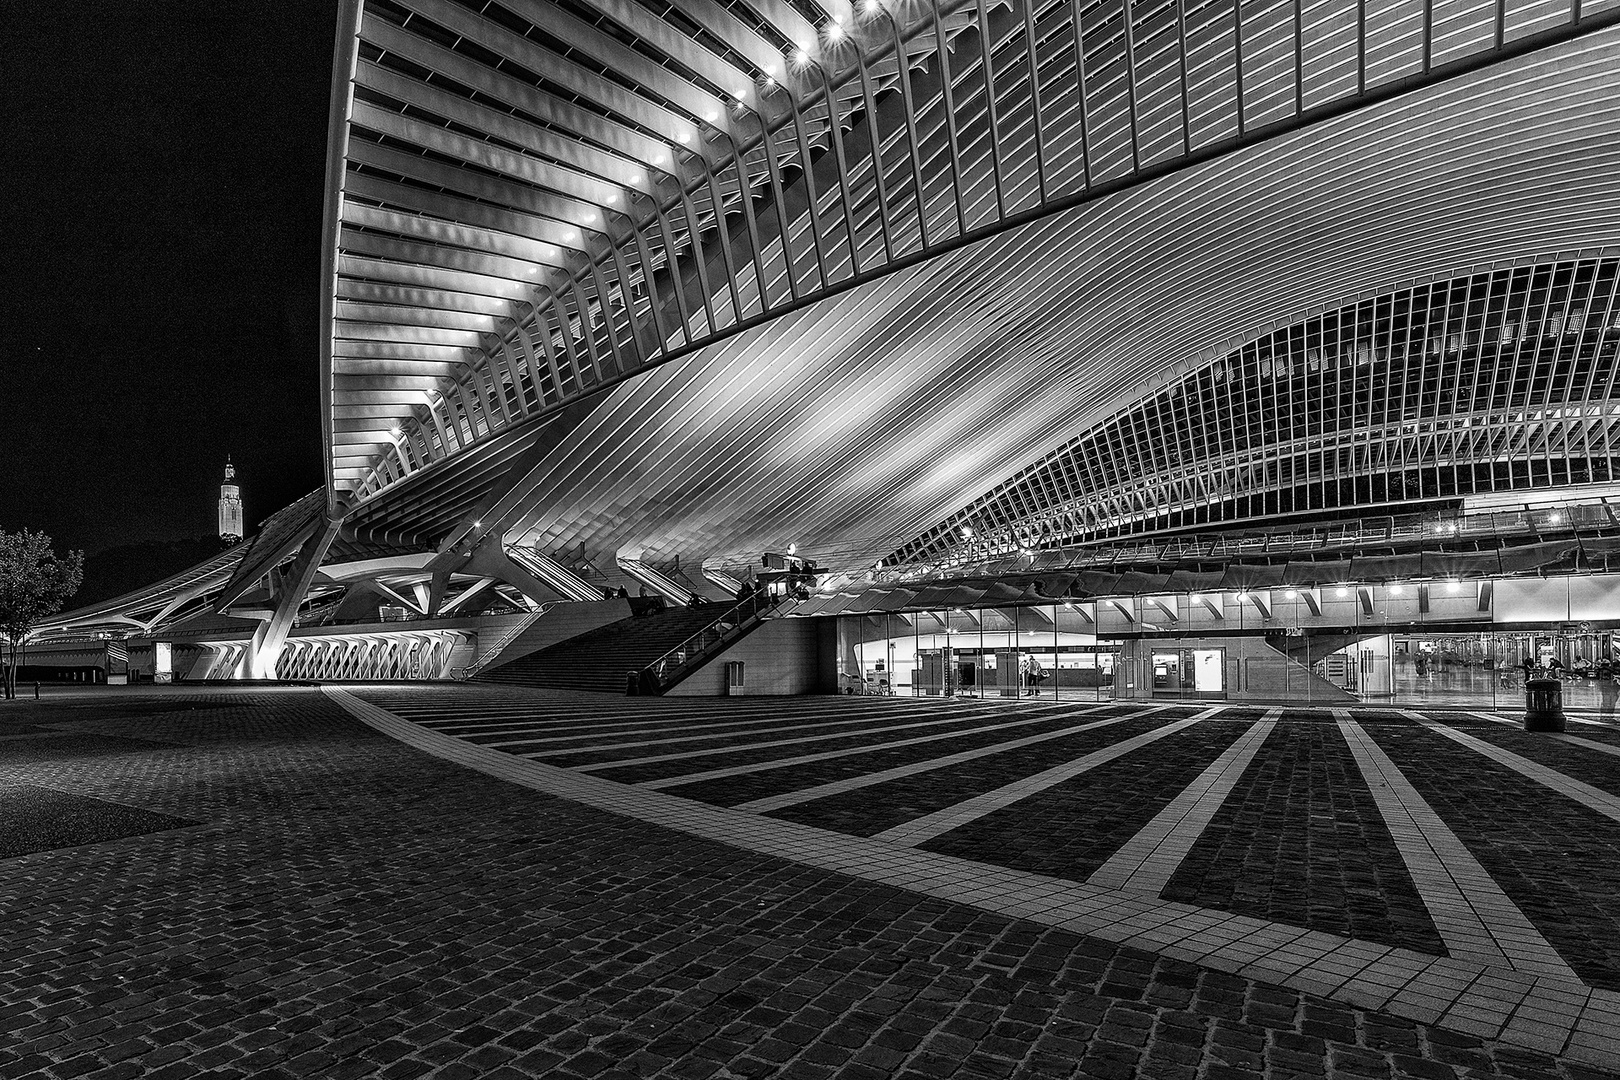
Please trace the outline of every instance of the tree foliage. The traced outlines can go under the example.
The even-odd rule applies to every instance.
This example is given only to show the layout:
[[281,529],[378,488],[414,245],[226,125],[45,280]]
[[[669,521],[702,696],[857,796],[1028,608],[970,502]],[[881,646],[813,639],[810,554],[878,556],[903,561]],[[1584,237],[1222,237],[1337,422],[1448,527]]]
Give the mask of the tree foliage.
[[18,656],[29,632],[43,619],[57,612],[77,590],[83,578],[83,553],[71,551],[61,556],[56,555],[48,534],[24,529],[16,533],[0,532],[0,635],[7,651],[5,697],[14,697]]

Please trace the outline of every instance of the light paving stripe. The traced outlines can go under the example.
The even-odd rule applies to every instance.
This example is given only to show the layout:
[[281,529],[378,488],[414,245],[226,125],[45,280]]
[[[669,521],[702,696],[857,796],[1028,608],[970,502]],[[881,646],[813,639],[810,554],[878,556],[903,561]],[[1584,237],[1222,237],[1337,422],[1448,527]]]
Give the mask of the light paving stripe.
[[482,722],[466,718],[449,721],[404,717],[460,737],[476,734],[511,734],[528,729],[537,732],[589,733],[594,731],[609,735],[694,731],[732,726],[789,725],[811,726],[805,722],[812,719],[824,727],[839,723],[853,724],[908,715],[912,718],[947,715],[962,719],[991,714],[984,710],[972,712],[934,708],[907,710],[907,714],[897,714],[895,710],[851,710],[840,720],[825,720],[829,710],[772,711],[754,710],[711,711],[660,716],[645,714],[599,713],[592,717],[576,717],[565,720],[494,720]]
[[[1590,750],[1620,757],[1620,746],[1561,733],[1539,733],[1545,738]],[[1485,713],[1473,712],[1473,716],[1518,728],[1520,724],[1515,721]]]
[[[639,782],[639,786],[651,789],[663,789],[712,780],[756,773],[845,757],[862,755],[885,750],[958,738],[983,732],[993,732],[1040,722],[1050,722],[1054,717],[1042,716],[1002,724],[977,727],[965,730],[956,730],[899,740],[850,747],[788,758],[772,759]],[[608,766],[587,766],[583,769],[601,771]],[[767,744],[747,744],[753,746]]]
[[[758,813],[764,813],[944,768],[993,755],[1007,752],[1044,742],[1110,726],[1153,713],[1170,706],[1163,706],[1127,716],[1115,717],[961,752],[828,783],[739,804],[735,809]],[[1075,714],[1085,716],[1108,706],[1093,706]]]
[[1573,980],[1577,976],[1498,885],[1357,722],[1344,717],[1337,722],[1418,891],[1452,958]]
[[529,789],[741,849],[1118,944],[1452,1030],[1464,1030],[1515,1045],[1559,1054],[1600,1068],[1620,1072],[1620,994],[1551,976],[1536,976],[1183,904],[833,833],[787,821],[710,806],[538,763],[466,742],[402,720],[333,686],[322,689],[368,726],[422,752]]
[[[648,746],[669,745],[727,738],[777,730],[814,730],[835,727],[847,728],[870,723],[871,717],[854,717],[833,721],[802,723],[789,719],[763,717],[745,721],[734,721],[722,724],[685,725],[667,728],[646,728],[598,733],[610,737],[656,735],[662,732],[697,731],[702,733],[663,738],[657,737],[638,740],[580,743],[581,733],[558,736],[538,736],[526,738],[510,738],[483,744],[499,748],[540,743],[574,742],[572,746],[551,753],[578,753]],[[472,733],[456,732],[457,737],[467,737]],[[950,722],[959,722],[964,718],[956,717]]]
[[1074,760],[876,834],[873,839],[899,846],[914,847],[961,826],[1068,780],[1191,726],[1218,710],[1211,709],[1190,718],[1174,722]]
[[1255,724],[1088,878],[1088,884],[1158,896],[1227,798],[1277,724],[1279,708]]
[[[723,754],[741,750],[752,750],[817,742],[850,737],[857,734],[871,734],[878,735],[921,728],[966,724],[985,718],[981,716],[958,716],[941,719],[888,725],[855,732],[843,731],[826,734],[739,744],[579,765],[570,767],[589,772]],[[1044,721],[1048,717],[1036,715],[1001,725],[986,725],[964,728],[946,734],[965,734]],[[611,743],[593,747],[576,747],[520,755],[536,759],[597,750],[610,750],[615,748]],[[869,749],[906,744],[902,742],[877,742],[863,747]]]
[[[1546,766],[1447,726],[1431,721],[1424,726],[1560,794],[1565,796],[1614,821],[1620,822],[1620,798],[1614,795]],[[1587,740],[1574,740],[1579,743]]]

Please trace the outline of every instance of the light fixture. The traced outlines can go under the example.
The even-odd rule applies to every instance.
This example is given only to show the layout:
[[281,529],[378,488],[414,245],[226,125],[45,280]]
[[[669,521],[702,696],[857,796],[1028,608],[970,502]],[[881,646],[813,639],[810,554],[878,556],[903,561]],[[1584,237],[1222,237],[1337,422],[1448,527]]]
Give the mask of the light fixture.
[[1285,597],[1290,600],[1298,598],[1298,590],[1290,588],[1285,593]]
[[1236,598],[1240,603],[1249,599],[1249,594],[1245,591],[1238,592]]
[[668,160],[668,156],[660,152],[654,159],[654,165],[664,165]]
[[1398,583],[1392,583],[1389,587],[1390,594],[1398,596],[1404,594],[1404,586]]
[[787,546],[787,552],[790,556],[796,554],[796,543],[789,543]]
[[564,241],[573,241],[578,238],[578,234],[576,230],[570,229],[565,231],[564,236]]
[[712,123],[718,119],[718,112],[713,109],[705,110],[705,119]]
[[481,520],[475,519],[472,523],[472,528],[477,528],[481,527]]
[[827,36],[830,41],[837,42],[843,39],[845,35],[845,30],[841,22],[835,21],[829,25],[827,32]]
[[679,141],[684,145],[689,145],[692,140],[691,134],[683,131],[678,136]]
[[970,526],[963,525],[960,530],[961,534],[964,538],[972,538],[974,534],[973,530]]
[[800,65],[806,65],[809,61],[809,55],[807,50],[802,47],[794,51],[793,58],[794,63]]
[[1202,595],[1198,593],[1192,593],[1189,597],[1190,602],[1195,603],[1201,603],[1204,599]]
[[620,195],[618,191],[610,191],[607,195],[607,202],[611,205],[616,205],[620,200]]
[[1348,596],[1349,592],[1348,588],[1344,586],[1339,586],[1335,588],[1334,595],[1338,598],[1344,598]]
[[1562,515],[1555,512],[1550,515],[1548,520],[1552,524],[1556,525],[1562,523],[1563,519]]
[[1448,582],[1448,591],[1452,593],[1457,593],[1461,591],[1461,583],[1455,579]]
[[881,8],[880,0],[866,0],[863,6],[866,14],[871,15],[876,14]]

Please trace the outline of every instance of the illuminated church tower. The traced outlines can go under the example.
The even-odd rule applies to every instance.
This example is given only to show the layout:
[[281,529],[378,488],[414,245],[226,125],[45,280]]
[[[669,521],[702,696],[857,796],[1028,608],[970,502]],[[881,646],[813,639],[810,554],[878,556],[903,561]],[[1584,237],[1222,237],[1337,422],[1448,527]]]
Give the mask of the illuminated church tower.
[[218,506],[218,527],[220,537],[228,544],[238,543],[243,537],[243,523],[242,506],[239,486],[235,481],[235,470],[228,458],[225,470],[225,482],[221,485]]

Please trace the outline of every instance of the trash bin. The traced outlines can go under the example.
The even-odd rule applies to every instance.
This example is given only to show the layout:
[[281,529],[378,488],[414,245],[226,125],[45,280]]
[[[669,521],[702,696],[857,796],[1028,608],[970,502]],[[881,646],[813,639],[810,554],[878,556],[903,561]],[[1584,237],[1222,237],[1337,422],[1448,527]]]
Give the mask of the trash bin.
[[1565,732],[1566,720],[1562,706],[1562,688],[1559,679],[1537,678],[1526,682],[1526,710],[1524,720],[1524,730],[1534,732]]
[[639,673],[635,670],[629,670],[627,673],[627,681],[626,696],[637,696],[639,693]]

